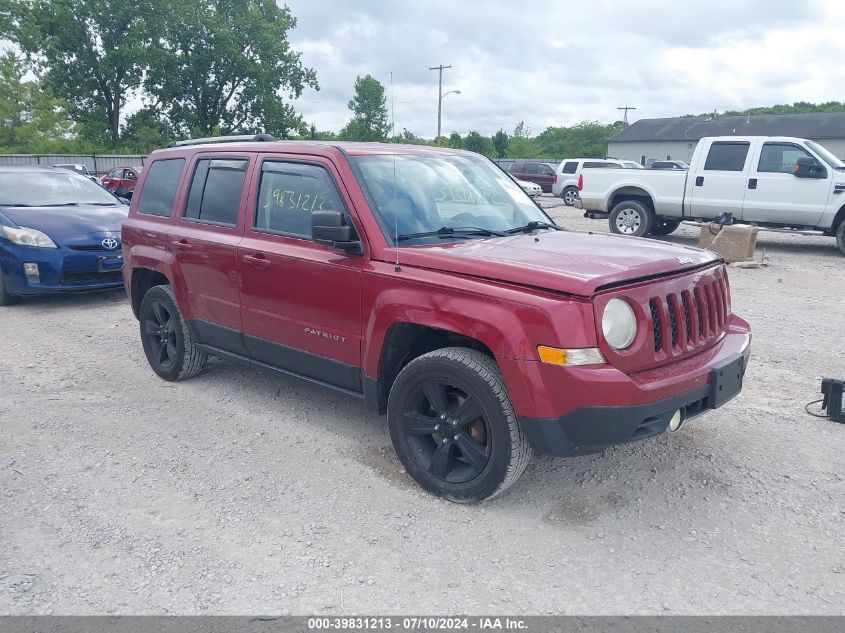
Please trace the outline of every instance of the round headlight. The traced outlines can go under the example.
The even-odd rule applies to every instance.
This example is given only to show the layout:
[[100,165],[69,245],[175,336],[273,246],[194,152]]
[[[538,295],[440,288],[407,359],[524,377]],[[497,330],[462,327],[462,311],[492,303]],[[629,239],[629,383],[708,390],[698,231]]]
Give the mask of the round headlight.
[[614,298],[606,304],[602,318],[602,327],[604,338],[612,348],[621,350],[629,347],[636,337],[637,329],[637,321],[632,308],[625,300]]

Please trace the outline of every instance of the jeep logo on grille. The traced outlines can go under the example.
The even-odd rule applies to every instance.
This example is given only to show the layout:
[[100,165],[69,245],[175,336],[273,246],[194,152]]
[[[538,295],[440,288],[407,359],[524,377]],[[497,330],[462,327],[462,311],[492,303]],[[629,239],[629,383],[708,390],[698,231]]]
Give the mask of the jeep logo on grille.
[[689,257],[683,256],[678,256],[676,258],[679,264],[691,264],[693,263],[693,259]]

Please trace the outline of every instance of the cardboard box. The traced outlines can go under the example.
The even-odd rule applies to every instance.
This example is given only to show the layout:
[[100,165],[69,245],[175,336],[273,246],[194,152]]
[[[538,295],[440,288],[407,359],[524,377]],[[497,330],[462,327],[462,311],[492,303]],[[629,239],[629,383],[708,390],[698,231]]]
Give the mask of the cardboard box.
[[716,252],[724,258],[727,263],[753,260],[759,227],[748,225],[730,225],[724,226],[712,224],[701,225],[698,245],[701,248]]

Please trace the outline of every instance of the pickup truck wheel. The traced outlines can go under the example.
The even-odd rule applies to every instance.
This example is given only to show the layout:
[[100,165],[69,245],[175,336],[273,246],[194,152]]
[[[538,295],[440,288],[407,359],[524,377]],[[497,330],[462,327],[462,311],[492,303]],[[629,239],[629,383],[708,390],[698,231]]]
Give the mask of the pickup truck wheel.
[[840,224],[837,230],[836,234],[837,246],[844,256],[845,254],[845,219]]
[[189,330],[177,305],[173,291],[170,286],[160,285],[152,288],[143,296],[139,315],[141,339],[145,354],[152,369],[162,378],[169,381],[177,381],[192,377],[201,371],[207,360],[207,355],[195,347]]
[[673,220],[669,220],[662,218],[656,218],[652,226],[650,233],[653,235],[662,236],[672,234],[680,225],[680,221]]
[[573,206],[578,198],[578,192],[577,188],[569,186],[565,188],[561,196],[565,205],[568,206]]
[[654,221],[654,214],[647,206],[640,202],[633,200],[625,200],[616,205],[612,210],[609,217],[609,223],[611,232],[615,233],[640,237],[648,234],[652,229]]
[[530,449],[511,405],[504,382],[494,361],[480,352],[465,348],[454,347],[436,350],[416,358],[403,368],[392,387],[388,402],[388,419],[391,437],[398,456],[409,474],[424,488],[434,494],[459,503],[479,502],[500,494],[517,480],[526,468],[530,455]]

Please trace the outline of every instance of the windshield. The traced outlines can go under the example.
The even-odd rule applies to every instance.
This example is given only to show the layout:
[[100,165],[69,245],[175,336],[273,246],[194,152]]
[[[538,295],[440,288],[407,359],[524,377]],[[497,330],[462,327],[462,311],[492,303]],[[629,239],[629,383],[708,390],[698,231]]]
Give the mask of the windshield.
[[838,170],[845,170],[845,163],[834,155],[828,149],[813,141],[806,141],[807,145],[813,150],[832,168]]
[[52,206],[93,204],[100,205],[116,205],[120,203],[113,195],[88,178],[71,171],[60,171],[55,172],[29,171],[17,171],[0,173],[0,205],[13,206]]
[[[362,185],[374,209],[383,232],[390,243],[395,245],[398,234],[400,245],[406,246],[484,237],[484,232],[501,233],[533,222],[552,224],[550,219],[509,176],[486,159],[468,156],[437,156],[380,155],[351,157],[363,179]],[[459,229],[477,229],[477,234],[470,234]],[[445,228],[459,230],[454,232],[438,231]],[[416,236],[430,231],[436,235]]]

